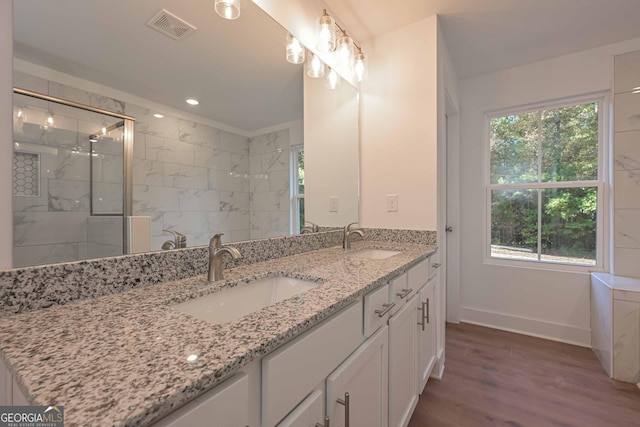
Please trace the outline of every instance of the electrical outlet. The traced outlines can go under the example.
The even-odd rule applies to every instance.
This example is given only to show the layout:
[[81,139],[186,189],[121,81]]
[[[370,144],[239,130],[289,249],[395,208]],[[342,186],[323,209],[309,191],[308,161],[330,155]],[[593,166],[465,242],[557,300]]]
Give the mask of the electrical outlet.
[[329,212],[338,212],[339,210],[339,198],[335,196],[331,196],[330,198],[329,196]]
[[398,210],[398,198],[397,194],[388,194],[387,197],[387,212],[397,212]]

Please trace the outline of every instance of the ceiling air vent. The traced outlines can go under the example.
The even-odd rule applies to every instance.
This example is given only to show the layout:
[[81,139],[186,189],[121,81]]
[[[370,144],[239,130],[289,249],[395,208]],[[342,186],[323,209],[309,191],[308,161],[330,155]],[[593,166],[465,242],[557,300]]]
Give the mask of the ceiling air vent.
[[163,9],[150,20],[147,24],[148,26],[173,39],[178,41],[183,39],[196,30],[196,27],[179,18],[173,14]]

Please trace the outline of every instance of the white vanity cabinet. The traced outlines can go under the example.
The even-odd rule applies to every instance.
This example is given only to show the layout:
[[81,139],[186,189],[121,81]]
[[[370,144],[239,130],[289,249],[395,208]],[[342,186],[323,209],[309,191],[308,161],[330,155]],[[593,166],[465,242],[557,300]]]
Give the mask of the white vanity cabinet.
[[418,297],[414,295],[404,304],[400,310],[389,319],[389,427],[405,427],[408,423],[417,403],[418,397],[417,391],[418,387],[418,379],[416,373],[417,346],[416,317]]
[[332,427],[341,427],[347,425],[354,427],[386,427],[388,422],[388,332],[386,326],[380,329],[363,344],[328,377],[326,382],[327,412]]
[[322,389],[316,389],[299,404],[294,411],[293,411],[276,426],[279,427],[314,427],[318,424],[323,425],[321,421],[325,420],[324,413],[324,393]]
[[436,351],[436,335],[435,322],[436,318],[435,305],[435,281],[430,281],[421,288],[418,294],[418,304],[417,311],[418,315],[417,328],[417,351],[418,393],[421,395],[425,387],[437,360]]
[[16,406],[29,405],[28,401],[22,393],[12,375],[1,359],[0,361],[0,406]]

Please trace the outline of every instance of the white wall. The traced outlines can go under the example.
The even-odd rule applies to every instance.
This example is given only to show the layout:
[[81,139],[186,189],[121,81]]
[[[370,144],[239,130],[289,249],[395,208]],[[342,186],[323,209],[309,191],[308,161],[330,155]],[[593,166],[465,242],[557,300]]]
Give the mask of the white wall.
[[[358,221],[358,192],[359,170],[356,166],[359,159],[358,140],[359,136],[358,125],[358,91],[346,82],[342,82],[334,91],[325,87],[325,79],[316,79],[305,76],[304,83],[305,193],[312,196],[305,199],[305,219],[320,225],[330,227],[339,227]],[[338,212],[330,212],[329,205],[329,197],[338,197]]]
[[[12,75],[13,71],[12,59],[13,55],[12,12],[13,6],[12,1],[2,1],[0,5],[0,182],[7,183],[12,183],[12,118],[13,92]],[[0,240],[0,269],[12,267],[12,244],[13,238],[12,223],[12,185],[0,185],[0,208],[0,236],[9,236]]]
[[461,296],[461,320],[467,321],[583,345],[590,346],[590,302],[589,277],[587,273],[564,272],[527,268],[506,267],[484,263],[485,243],[485,197],[483,161],[484,153],[485,112],[582,94],[612,89],[612,55],[640,48],[640,39],[629,41],[496,72],[460,82],[461,116],[461,155],[460,168],[461,190]]
[[[369,78],[362,84],[361,93],[362,110],[361,125],[361,197],[360,224],[365,227],[415,229],[424,230],[435,230],[437,225],[437,53],[437,17],[433,16],[426,19],[379,36],[366,44],[366,50],[369,54]],[[398,212],[387,212],[386,198],[388,194],[398,194]]]

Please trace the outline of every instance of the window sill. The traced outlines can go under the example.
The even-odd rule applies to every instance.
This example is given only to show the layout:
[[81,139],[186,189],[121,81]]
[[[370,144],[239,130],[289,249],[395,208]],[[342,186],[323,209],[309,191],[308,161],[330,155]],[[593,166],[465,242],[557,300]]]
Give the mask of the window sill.
[[570,272],[588,274],[592,272],[607,272],[603,267],[595,265],[578,265],[539,261],[518,260],[493,257],[485,257],[483,264],[488,265],[504,267],[519,268],[550,271],[565,272]]

